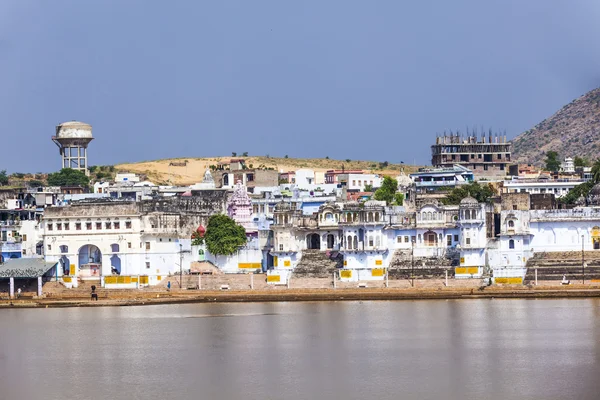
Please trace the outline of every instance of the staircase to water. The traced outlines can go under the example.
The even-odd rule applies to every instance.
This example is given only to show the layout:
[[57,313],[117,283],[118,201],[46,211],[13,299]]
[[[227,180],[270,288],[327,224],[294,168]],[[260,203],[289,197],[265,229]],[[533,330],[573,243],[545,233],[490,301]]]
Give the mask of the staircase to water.
[[343,256],[337,252],[333,252],[316,250],[303,250],[301,260],[294,269],[293,274],[295,277],[318,278],[328,278],[332,276],[333,272],[343,267]]
[[585,268],[585,280],[596,280],[600,279],[600,252],[596,251],[588,251],[584,252],[582,260],[582,252],[550,252],[536,253],[527,262],[527,273],[525,279],[526,284],[535,280],[535,272],[536,268],[538,280],[562,280],[564,276],[569,281],[581,281],[584,273],[583,263],[588,264]]

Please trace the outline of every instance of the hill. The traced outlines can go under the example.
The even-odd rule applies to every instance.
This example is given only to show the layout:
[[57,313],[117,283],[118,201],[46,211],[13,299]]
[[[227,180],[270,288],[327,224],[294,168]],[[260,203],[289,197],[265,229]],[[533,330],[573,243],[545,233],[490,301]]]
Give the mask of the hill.
[[538,124],[533,128],[516,137],[513,141],[513,159],[520,163],[530,163],[539,165],[543,164],[546,152],[552,150],[558,152],[560,158],[577,156],[586,158],[591,161],[597,158],[600,151],[600,88],[597,88],[574,100],[563,107],[553,115]]
[[[215,157],[213,158],[190,158],[168,159],[116,165],[115,170],[119,172],[128,172],[145,175],[150,180],[158,184],[165,184],[188,185],[201,182],[206,169],[221,162],[227,162],[233,157]],[[390,164],[386,162],[344,160],[318,159],[282,158],[260,156],[249,156],[244,158],[249,168],[262,166],[282,172],[293,171],[300,168],[306,168],[318,171],[323,171],[343,168],[347,170],[358,169],[375,174],[397,176],[403,167],[406,174],[416,171],[418,167],[401,164]],[[185,162],[185,166],[172,166],[173,163],[181,165]]]

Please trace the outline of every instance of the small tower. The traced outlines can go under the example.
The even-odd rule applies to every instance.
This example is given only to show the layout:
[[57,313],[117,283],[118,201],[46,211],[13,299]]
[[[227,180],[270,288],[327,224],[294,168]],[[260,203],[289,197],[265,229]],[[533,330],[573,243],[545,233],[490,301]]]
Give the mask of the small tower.
[[56,136],[52,137],[53,142],[59,147],[59,151],[61,155],[62,161],[61,168],[69,168],[81,171],[88,175],[87,148],[88,144],[93,140],[91,125],[82,122],[74,121],[59,124],[56,128]]

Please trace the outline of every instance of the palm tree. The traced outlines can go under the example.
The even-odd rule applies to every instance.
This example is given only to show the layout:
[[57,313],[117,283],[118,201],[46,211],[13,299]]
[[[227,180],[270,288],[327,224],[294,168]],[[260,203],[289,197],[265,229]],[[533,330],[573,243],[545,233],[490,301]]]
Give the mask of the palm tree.
[[592,175],[592,179],[594,183],[600,183],[600,159],[599,159],[594,162],[594,163],[591,170]]

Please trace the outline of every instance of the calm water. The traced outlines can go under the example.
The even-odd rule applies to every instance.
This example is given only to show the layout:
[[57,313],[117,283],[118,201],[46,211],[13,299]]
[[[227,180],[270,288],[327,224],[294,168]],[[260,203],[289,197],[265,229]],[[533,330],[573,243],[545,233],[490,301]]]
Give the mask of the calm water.
[[117,308],[18,310],[0,310],[0,399],[402,399],[600,399],[600,300],[463,300],[456,301],[219,304],[203,305],[173,305]]

